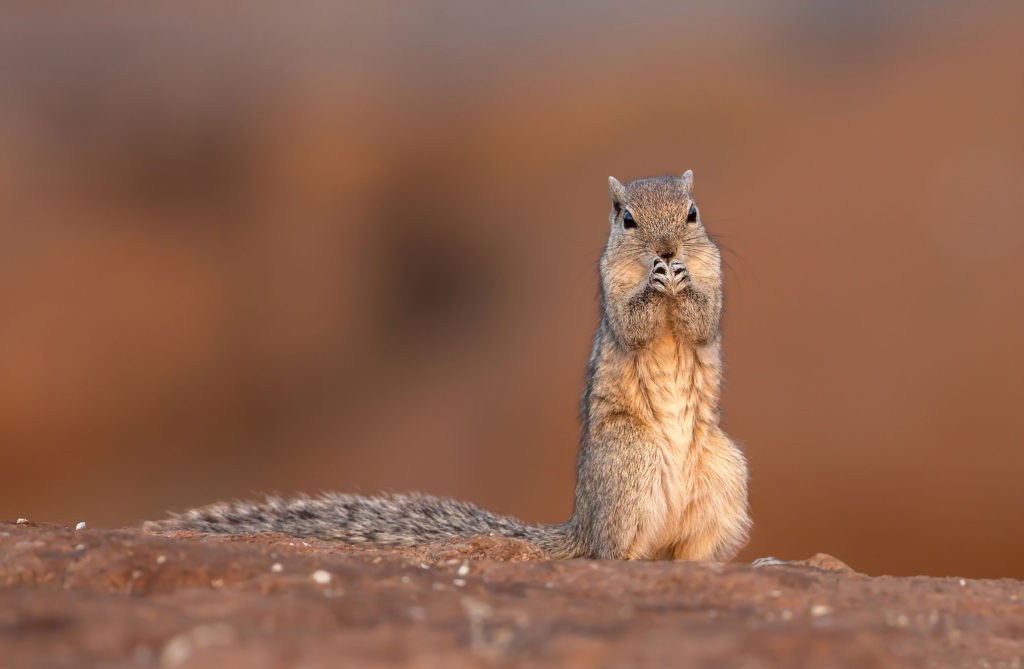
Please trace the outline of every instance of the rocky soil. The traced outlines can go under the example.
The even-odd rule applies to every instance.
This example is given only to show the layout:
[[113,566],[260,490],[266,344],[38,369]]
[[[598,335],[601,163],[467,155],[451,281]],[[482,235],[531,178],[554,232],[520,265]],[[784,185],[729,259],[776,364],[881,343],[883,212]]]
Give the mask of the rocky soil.
[[280,667],[379,666],[451,667],[502,666],[893,667],[1021,667],[1024,650],[1024,592],[1020,581],[874,577],[858,574],[836,559],[820,555],[793,565],[754,567],[742,564],[569,561],[548,561],[533,545],[489,536],[429,545],[413,550],[371,550],[272,535],[229,537],[194,535],[152,536],[137,530],[81,530],[24,522],[0,524],[0,663],[3,667],[100,666]]

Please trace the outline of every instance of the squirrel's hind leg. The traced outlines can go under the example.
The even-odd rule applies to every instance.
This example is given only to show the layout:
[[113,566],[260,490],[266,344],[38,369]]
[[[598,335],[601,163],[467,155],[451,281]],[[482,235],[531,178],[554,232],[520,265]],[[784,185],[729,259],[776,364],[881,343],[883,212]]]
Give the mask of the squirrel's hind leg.
[[652,534],[659,532],[665,517],[664,503],[654,495],[653,484],[659,480],[660,459],[648,429],[639,421],[624,412],[605,416],[592,431],[580,455],[575,511],[572,523],[576,540],[586,557],[601,559],[638,559],[649,558],[645,547]]
[[720,432],[714,436],[703,464],[705,471],[711,474],[700,478],[695,484],[693,501],[689,504],[683,518],[683,530],[681,540],[675,546],[672,559],[709,560],[726,561],[732,559],[747,542],[751,524],[747,501],[747,465],[741,453],[725,435]]

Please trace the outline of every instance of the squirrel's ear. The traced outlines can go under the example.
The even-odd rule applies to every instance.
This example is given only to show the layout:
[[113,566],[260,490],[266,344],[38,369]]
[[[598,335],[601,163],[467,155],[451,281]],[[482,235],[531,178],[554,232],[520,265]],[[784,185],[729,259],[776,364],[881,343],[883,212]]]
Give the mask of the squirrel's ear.
[[692,193],[693,181],[693,174],[692,170],[688,170],[681,176],[680,180],[684,189],[688,193]]
[[609,176],[608,180],[609,182],[609,192],[610,196],[614,202],[621,203],[625,200],[625,188],[615,177]]

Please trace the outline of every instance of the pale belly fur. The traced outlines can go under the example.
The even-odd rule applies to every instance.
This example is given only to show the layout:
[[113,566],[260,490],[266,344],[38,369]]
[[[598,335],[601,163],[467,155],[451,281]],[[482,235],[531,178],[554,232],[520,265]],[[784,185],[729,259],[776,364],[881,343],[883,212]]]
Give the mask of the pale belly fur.
[[649,348],[635,354],[636,409],[651,428],[651,438],[660,475],[653,478],[648,510],[629,553],[636,558],[710,557],[708,548],[701,548],[707,516],[712,513],[714,491],[711,486],[717,461],[723,460],[721,451],[735,448],[718,429],[717,400],[719,384],[719,353],[716,345],[695,347],[666,335]]

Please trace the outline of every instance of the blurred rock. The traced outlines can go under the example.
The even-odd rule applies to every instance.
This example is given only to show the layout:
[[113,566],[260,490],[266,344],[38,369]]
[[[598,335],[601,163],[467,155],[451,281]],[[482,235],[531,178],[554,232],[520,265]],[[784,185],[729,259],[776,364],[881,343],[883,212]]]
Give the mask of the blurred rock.
[[6,666],[157,666],[224,667],[334,666],[342,657],[347,665],[468,667],[510,663],[514,666],[724,666],[740,668],[854,666],[917,667],[1018,666],[1024,650],[1020,581],[869,577],[838,569],[839,560],[819,554],[801,564],[757,570],[743,564],[543,560],[535,547],[496,537],[480,537],[404,550],[370,550],[274,535],[217,537],[182,533],[172,537],[148,535],[134,529],[74,531],[63,526],[0,524],[0,651]]

